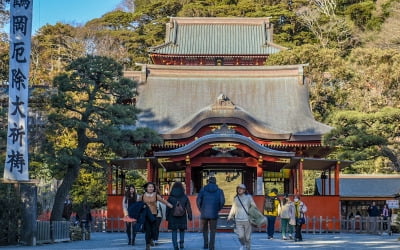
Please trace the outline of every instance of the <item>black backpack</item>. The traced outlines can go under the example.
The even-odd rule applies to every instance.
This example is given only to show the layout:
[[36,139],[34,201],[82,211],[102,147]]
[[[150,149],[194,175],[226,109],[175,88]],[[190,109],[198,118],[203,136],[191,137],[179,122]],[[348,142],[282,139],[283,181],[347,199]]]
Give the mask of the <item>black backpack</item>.
[[176,217],[180,217],[185,215],[185,211],[186,212],[184,207],[181,205],[179,201],[178,200],[174,208],[173,209],[172,215]]
[[275,210],[276,205],[275,202],[276,200],[280,201],[279,200],[277,196],[268,196],[268,194],[265,198],[264,206],[264,210],[266,210],[268,212],[274,212]]

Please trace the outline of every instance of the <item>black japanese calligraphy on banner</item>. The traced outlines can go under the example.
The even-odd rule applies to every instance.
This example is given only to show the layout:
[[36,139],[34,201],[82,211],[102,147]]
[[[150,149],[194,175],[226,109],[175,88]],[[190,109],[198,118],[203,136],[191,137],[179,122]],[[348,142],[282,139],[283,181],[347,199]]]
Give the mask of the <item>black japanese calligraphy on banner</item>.
[[9,65],[9,103],[7,141],[7,149],[4,172],[4,179],[20,181],[25,181],[29,180],[28,157],[28,132],[27,128],[28,110],[29,69],[30,63],[31,41],[32,19],[32,14],[33,0],[10,0],[10,49],[9,54],[10,58]]

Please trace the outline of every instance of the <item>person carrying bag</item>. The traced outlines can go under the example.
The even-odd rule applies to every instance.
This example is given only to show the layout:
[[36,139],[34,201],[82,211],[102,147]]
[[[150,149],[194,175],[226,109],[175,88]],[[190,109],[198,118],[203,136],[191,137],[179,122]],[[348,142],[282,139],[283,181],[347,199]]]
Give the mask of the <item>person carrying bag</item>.
[[[242,250],[244,249],[249,250],[251,247],[251,237],[252,227],[249,210],[253,207],[258,210],[254,201],[251,195],[247,193],[245,184],[239,184],[236,189],[237,194],[234,198],[232,206],[229,214],[227,220],[229,221],[234,219],[236,225],[234,230],[238,237],[239,241],[241,245],[240,249]],[[252,215],[254,212],[252,210]]]

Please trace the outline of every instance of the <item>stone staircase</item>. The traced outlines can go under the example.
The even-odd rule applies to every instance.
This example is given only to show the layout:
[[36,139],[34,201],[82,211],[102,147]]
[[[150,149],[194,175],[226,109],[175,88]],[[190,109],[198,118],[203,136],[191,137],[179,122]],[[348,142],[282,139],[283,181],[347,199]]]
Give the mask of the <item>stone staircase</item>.
[[220,212],[219,214],[219,218],[217,224],[217,230],[223,232],[221,231],[232,232],[234,228],[234,224],[233,221],[228,222],[227,220],[228,214],[229,216],[230,207],[224,207]]

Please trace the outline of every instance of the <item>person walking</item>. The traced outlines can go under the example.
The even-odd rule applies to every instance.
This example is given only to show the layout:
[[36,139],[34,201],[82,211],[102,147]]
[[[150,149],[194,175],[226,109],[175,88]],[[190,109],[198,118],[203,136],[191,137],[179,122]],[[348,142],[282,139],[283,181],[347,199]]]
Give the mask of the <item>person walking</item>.
[[[133,185],[129,185],[126,191],[122,201],[122,205],[124,217],[127,218],[128,216],[128,210],[129,206],[136,202],[138,200],[135,186]],[[126,231],[128,238],[128,244],[130,245],[134,245],[135,243],[136,231],[133,226],[132,222],[128,222],[131,220],[128,220],[125,222],[126,226]]]
[[215,249],[215,241],[217,221],[219,212],[223,207],[225,203],[225,199],[224,192],[217,186],[215,177],[211,176],[208,180],[208,184],[201,189],[197,197],[196,202],[198,208],[200,212],[200,221],[203,234],[203,241],[204,243],[203,248],[213,250]]
[[282,239],[285,240],[290,239],[292,238],[291,234],[292,232],[289,228],[293,228],[290,223],[294,224],[295,218],[295,210],[294,205],[290,200],[288,197],[287,198],[283,198],[282,203],[282,207],[279,215],[281,219],[281,227]]
[[65,200],[64,203],[63,211],[62,216],[65,220],[69,221],[72,213],[72,201],[70,197],[70,195],[67,195]]
[[[166,215],[168,223],[168,229],[172,230],[172,241],[174,250],[184,249],[184,239],[185,231],[187,228],[187,220],[192,220],[192,212],[191,205],[189,199],[185,194],[184,188],[182,182],[175,182],[172,187],[170,195],[167,201],[172,204],[174,208],[167,208]],[[179,229],[179,248],[178,243],[177,237],[178,231]]]
[[251,206],[257,207],[255,203],[252,196],[248,193],[244,184],[239,184],[236,189],[236,195],[233,200],[232,206],[227,219],[229,221],[233,219],[235,220],[235,227],[234,231],[237,235],[241,245],[240,250],[245,250],[243,249],[250,250],[251,248],[251,238],[252,226],[249,220],[249,210]]
[[392,214],[391,209],[389,209],[387,204],[385,204],[382,210],[382,214],[381,215],[383,219],[383,229],[384,231],[389,230],[390,232],[390,223]]
[[[155,184],[152,182],[147,182],[143,187],[145,191],[141,198],[142,201],[147,205],[151,212],[156,218],[157,214],[157,201],[159,201],[167,206],[167,207],[171,208],[174,206],[167,201],[162,198],[161,195],[157,194]],[[155,245],[154,240],[156,238],[157,224],[156,220],[153,221],[151,220],[146,219],[144,224],[145,236],[146,246],[146,250],[148,250],[153,246]]]
[[370,224],[370,228],[369,228],[371,233],[376,234],[377,232],[377,219],[380,215],[381,214],[378,207],[377,208],[376,204],[374,200],[370,206],[369,206],[367,210],[369,217]]
[[273,188],[269,194],[265,197],[264,213],[267,217],[268,223],[267,227],[267,231],[268,239],[273,239],[275,228],[276,217],[279,215],[281,207],[280,201],[277,195],[278,191],[276,188]]
[[301,201],[299,196],[296,195],[294,198],[295,216],[296,220],[295,231],[295,241],[303,241],[301,229],[302,231],[302,225],[305,224],[305,214],[307,211],[307,206]]
[[166,206],[162,203],[159,201],[157,201],[157,208],[156,225],[156,233],[154,239],[154,244],[157,245],[158,245],[159,234],[160,230],[160,226],[162,222],[162,220],[165,220],[166,218]]

